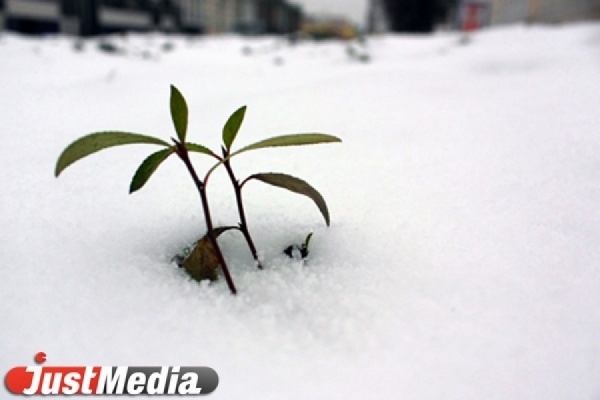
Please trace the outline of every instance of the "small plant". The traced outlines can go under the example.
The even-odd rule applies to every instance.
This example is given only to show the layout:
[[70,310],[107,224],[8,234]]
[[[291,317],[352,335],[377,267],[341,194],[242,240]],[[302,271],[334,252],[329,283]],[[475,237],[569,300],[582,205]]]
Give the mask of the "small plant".
[[296,259],[301,259],[303,260],[307,258],[310,252],[309,249],[309,245],[313,234],[312,232],[307,235],[305,242],[299,245],[297,244],[288,246],[284,251],[284,252],[288,257]]
[[[187,142],[188,107],[184,97],[176,87],[171,86],[170,101],[170,111],[177,138],[171,138],[171,143],[158,138],[141,134],[121,131],[109,131],[92,133],[78,139],[65,148],[59,157],[55,169],[55,176],[59,176],[63,170],[75,162],[89,155],[110,147],[131,144],[153,144],[163,148],[153,153],[144,160],[136,171],[130,185],[130,194],[141,189],[156,170],[168,157],[174,154],[183,162],[195,185],[200,197],[206,225],[207,232],[185,259],[181,259],[179,263],[197,280],[216,279],[216,271],[220,265],[229,288],[234,295],[237,291],[216,238],[228,229],[238,229],[244,236],[258,268],[262,268],[255,246],[249,231],[242,199],[242,188],[253,179],[309,197],[317,206],[329,226],[330,220],[329,213],[325,201],[319,192],[303,180],[286,174],[269,172],[253,174],[240,182],[235,175],[231,163],[232,158],[246,152],[271,147],[278,147],[340,142],[336,136],[318,133],[305,133],[277,136],[254,143],[233,151],[232,145],[239,131],[245,115],[246,107],[241,107],[232,114],[224,125],[222,136],[223,144],[219,155],[203,145]],[[233,186],[240,220],[238,226],[217,227],[213,226],[206,188],[212,174],[219,166],[224,166]],[[190,159],[190,153],[197,153],[214,158],[216,162],[201,180]],[[308,246],[309,236],[306,241],[306,249]]]

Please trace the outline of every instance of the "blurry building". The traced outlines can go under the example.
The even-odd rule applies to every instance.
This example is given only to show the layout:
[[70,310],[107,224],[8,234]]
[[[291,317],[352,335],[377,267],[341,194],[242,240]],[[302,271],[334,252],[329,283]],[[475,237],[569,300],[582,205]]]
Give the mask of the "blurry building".
[[387,32],[392,30],[390,24],[388,16],[388,12],[385,5],[386,4],[384,0],[370,0],[367,21],[367,28],[370,33],[382,33]]
[[368,23],[368,30],[373,33],[391,31],[397,32],[424,33],[432,32],[438,24],[447,22],[450,18],[458,0],[370,0],[369,6]]
[[175,31],[180,29],[179,10],[171,0],[0,0],[0,30],[4,29],[24,33],[34,34],[45,33],[64,33],[82,36],[123,31],[147,31],[152,30]]
[[581,20],[600,18],[600,0],[488,0],[491,8],[491,14],[490,21],[492,25],[512,23],[526,21],[545,23],[557,23]]
[[295,32],[299,30],[303,17],[302,9],[298,6],[289,3],[283,0],[252,0],[254,7],[254,20],[258,21],[259,27],[265,33],[271,33],[278,34]]
[[64,33],[84,36],[123,31],[157,31],[194,33],[211,32],[272,33],[288,33],[298,30],[302,16],[302,10],[284,0],[0,0],[0,29],[34,34],[45,33]]
[[234,32],[248,34],[277,33],[290,33],[298,30],[302,15],[302,10],[298,7],[290,4],[283,0],[178,0],[184,16],[190,15],[190,7],[198,7],[198,18],[194,21],[200,26],[202,31],[210,33],[227,32]]
[[21,1],[0,0],[0,28],[21,31],[27,33],[38,31],[47,32],[55,32],[60,31],[61,26],[60,13],[60,6],[57,2],[51,1],[41,1],[37,2]]
[[369,6],[368,25],[370,32],[384,32],[388,31],[405,32],[430,32],[440,25],[446,25],[460,28],[469,27],[474,28],[482,26],[514,23],[526,21],[545,23],[559,23],[580,20],[600,18],[600,0],[370,0]]

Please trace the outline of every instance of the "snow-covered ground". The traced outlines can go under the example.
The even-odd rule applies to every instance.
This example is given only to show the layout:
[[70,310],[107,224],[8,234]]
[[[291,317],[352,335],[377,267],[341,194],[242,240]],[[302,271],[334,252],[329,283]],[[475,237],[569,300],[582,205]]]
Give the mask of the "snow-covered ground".
[[[202,365],[214,368],[221,379],[212,399],[557,399],[599,400],[600,392],[600,24],[577,24],[564,26],[511,26],[477,33],[468,45],[460,45],[458,35],[445,33],[427,37],[384,36],[368,40],[371,63],[352,61],[341,43],[300,44],[292,48],[275,39],[207,38],[193,40],[155,35],[113,39],[126,53],[118,56],[100,52],[93,40],[77,44],[70,38],[29,39],[7,34],[0,35],[1,221],[0,278],[0,374],[17,365],[32,365],[35,352],[46,351],[49,365]],[[127,195],[129,181],[140,161],[155,148],[143,145],[109,149],[79,162],[54,179],[55,160],[66,145],[89,131],[120,129],[171,138],[174,134],[168,108],[169,86],[172,82],[185,94],[190,108],[190,140],[218,150],[222,125],[237,106],[248,105],[246,119],[234,147],[283,133],[322,132],[340,136],[342,144],[256,151],[233,160],[238,176],[278,170],[304,178],[323,193],[331,212],[332,226],[326,229],[317,208],[308,199],[257,182],[248,185],[245,195],[249,224],[266,269],[258,272],[240,234],[228,231],[220,239],[240,295],[231,296],[223,279],[212,285],[194,283],[170,259],[205,231],[196,190],[178,159],[169,159],[138,194]],[[225,172],[219,171],[210,181],[209,194],[216,225],[237,223],[236,208]],[[281,254],[286,245],[299,242],[313,230],[311,257],[305,265]],[[206,156],[193,159],[201,171],[212,164]]]

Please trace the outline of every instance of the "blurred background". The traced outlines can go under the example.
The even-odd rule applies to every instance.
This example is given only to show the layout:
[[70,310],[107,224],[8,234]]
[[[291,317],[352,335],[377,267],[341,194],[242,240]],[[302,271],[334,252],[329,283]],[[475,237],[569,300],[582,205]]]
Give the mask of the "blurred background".
[[559,23],[600,18],[600,0],[231,0],[0,0],[0,29],[28,34],[63,33],[78,36],[89,36],[128,31],[157,31],[196,34],[234,33],[250,35],[277,34],[305,35],[315,38],[353,38],[363,33],[403,32],[408,33],[428,33],[438,30],[474,30],[488,26],[520,22]]

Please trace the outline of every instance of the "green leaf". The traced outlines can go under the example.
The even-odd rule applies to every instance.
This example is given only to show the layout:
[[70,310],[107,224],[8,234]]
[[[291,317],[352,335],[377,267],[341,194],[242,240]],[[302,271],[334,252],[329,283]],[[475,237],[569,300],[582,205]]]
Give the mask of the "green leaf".
[[304,247],[304,248],[308,249],[310,242],[311,239],[313,235],[313,232],[310,232],[307,236],[305,240]]
[[205,146],[188,142],[185,143],[186,148],[190,151],[195,152],[206,154],[214,157],[219,158],[218,156]]
[[132,180],[130,187],[130,194],[140,189],[147,182],[150,177],[164,160],[173,153],[174,150],[171,148],[160,150],[146,158],[138,168]]
[[318,191],[306,182],[298,178],[282,173],[259,173],[251,176],[246,180],[256,179],[271,185],[287,189],[293,192],[304,195],[312,199],[319,209],[324,218],[328,227],[330,224],[330,219],[328,209],[325,200]]
[[246,110],[246,106],[243,106],[234,112],[229,118],[224,126],[222,135],[224,144],[227,150],[229,151],[234,140],[239,130],[244,118]]
[[65,148],[59,157],[55,169],[55,176],[59,176],[64,169],[78,160],[96,152],[110,147],[129,144],[142,143],[155,144],[170,147],[168,143],[160,139],[149,136],[129,132],[111,131],[106,132],[98,132],[87,135],[78,139]]
[[183,96],[175,86],[171,85],[170,107],[172,118],[179,140],[184,143],[186,135],[188,122],[188,108],[185,100]]
[[279,136],[266,139],[244,147],[231,155],[233,156],[247,151],[270,147],[295,146],[303,145],[338,142],[341,142],[341,139],[331,135],[316,133],[302,133],[298,134],[292,134]]

